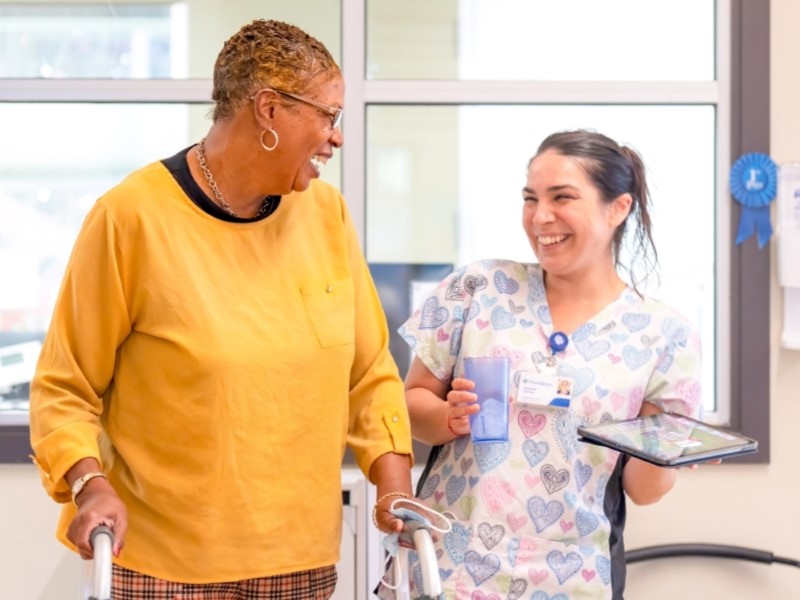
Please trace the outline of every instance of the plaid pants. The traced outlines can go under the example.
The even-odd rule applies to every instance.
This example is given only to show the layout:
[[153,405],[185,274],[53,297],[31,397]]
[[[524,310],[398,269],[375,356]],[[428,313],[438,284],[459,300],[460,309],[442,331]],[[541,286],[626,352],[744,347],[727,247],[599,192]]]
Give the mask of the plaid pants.
[[148,576],[113,564],[112,583],[112,600],[327,600],[332,596],[337,580],[336,566],[323,567],[316,569],[281,575],[230,582],[202,584],[186,584],[167,581]]

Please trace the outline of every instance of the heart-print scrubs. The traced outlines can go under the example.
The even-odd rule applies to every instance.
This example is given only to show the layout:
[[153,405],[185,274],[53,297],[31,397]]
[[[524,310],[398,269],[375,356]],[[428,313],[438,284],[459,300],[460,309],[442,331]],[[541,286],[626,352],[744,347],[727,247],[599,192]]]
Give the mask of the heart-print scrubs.
[[[687,320],[661,301],[643,298],[630,288],[570,335],[566,349],[556,355],[556,373],[574,381],[570,409],[513,404],[508,443],[473,444],[467,435],[441,447],[420,482],[419,497],[435,509],[452,512],[457,518],[451,531],[436,542],[445,598],[461,600],[495,599],[557,600],[622,598],[625,575],[622,535],[625,511],[621,477],[623,462],[617,452],[577,441],[577,425],[636,417],[644,399],[668,410],[697,418],[700,408],[700,353],[698,336]],[[444,382],[462,374],[463,356],[507,356],[511,362],[509,388],[514,395],[520,373],[541,371],[550,352],[547,338],[554,332],[540,266],[501,260],[475,262],[447,276],[398,331],[429,369]],[[413,587],[419,588],[419,565],[412,562]]]

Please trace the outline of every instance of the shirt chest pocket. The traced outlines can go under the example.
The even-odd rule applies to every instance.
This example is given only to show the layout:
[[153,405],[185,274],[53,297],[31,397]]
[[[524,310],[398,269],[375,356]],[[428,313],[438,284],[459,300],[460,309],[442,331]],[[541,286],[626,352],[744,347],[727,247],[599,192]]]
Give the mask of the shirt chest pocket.
[[311,285],[302,288],[301,293],[306,310],[321,347],[326,348],[345,345],[354,343],[355,333],[355,313],[354,290],[352,278],[345,278]]

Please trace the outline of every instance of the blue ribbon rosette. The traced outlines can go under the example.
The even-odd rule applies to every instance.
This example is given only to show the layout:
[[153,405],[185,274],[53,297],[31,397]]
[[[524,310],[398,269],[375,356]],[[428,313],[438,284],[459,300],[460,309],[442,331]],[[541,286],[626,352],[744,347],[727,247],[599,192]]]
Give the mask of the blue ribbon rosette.
[[736,241],[737,246],[757,231],[759,248],[763,248],[768,242],[772,233],[769,204],[775,199],[777,188],[777,166],[768,155],[760,153],[750,153],[741,156],[734,164],[730,173],[730,187],[732,195],[742,206]]

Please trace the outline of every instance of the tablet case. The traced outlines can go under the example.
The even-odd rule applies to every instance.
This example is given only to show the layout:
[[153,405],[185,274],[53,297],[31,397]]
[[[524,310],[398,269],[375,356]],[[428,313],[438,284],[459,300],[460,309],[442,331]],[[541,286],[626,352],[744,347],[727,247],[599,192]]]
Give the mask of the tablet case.
[[641,459],[659,466],[674,467],[757,452],[758,444],[756,440],[685,416],[672,413],[663,413],[649,416],[578,427],[579,441],[607,447]]

